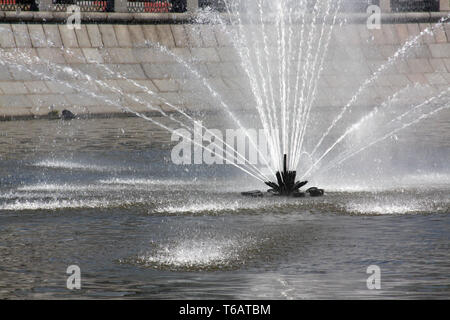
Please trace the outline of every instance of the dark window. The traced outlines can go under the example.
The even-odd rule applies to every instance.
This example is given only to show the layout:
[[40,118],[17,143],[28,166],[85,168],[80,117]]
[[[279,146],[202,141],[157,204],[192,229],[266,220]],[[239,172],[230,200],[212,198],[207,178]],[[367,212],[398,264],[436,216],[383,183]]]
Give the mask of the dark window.
[[415,12],[425,11],[429,12],[430,11],[439,11],[439,0],[391,0],[391,7],[392,11],[400,12],[417,11]]
[[226,6],[225,5],[225,0],[199,0],[199,7],[202,8],[210,7],[211,8],[220,11],[225,11]]
[[341,6],[341,11],[344,12],[366,12],[368,7],[371,5],[379,5],[381,1],[377,0],[343,0]]
[[172,0],[172,12],[185,12],[187,7],[187,0]]

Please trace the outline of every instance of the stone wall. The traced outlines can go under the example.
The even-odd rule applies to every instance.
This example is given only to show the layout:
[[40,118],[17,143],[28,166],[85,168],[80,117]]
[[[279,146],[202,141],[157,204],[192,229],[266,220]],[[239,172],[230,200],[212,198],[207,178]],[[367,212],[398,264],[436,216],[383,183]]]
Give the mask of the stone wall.
[[[142,112],[150,111],[149,105],[170,109],[167,103],[194,110],[219,107],[204,89],[204,83],[171,55],[163,54],[157,49],[148,47],[148,43],[158,42],[182,59],[189,62],[234,108],[245,108],[253,103],[248,83],[237,56],[225,35],[218,26],[185,24],[130,25],[122,24],[83,24],[80,30],[71,30],[63,24],[30,24],[2,23],[0,27],[0,78],[0,119],[46,116],[52,110],[69,109],[76,113],[98,114],[123,112],[114,103]],[[345,25],[334,30],[330,47],[330,53],[319,85],[317,105],[323,107],[341,106],[347,102],[365,80],[391,57],[402,44],[428,27],[430,23],[383,24],[382,30],[368,30],[364,24]],[[450,24],[447,23],[421,38],[419,45],[411,49],[405,57],[400,59],[383,73],[358,103],[363,104],[374,104],[383,102],[388,96],[406,86],[418,83],[438,92],[450,86]],[[87,81],[85,75],[94,80],[102,80],[103,84]]]

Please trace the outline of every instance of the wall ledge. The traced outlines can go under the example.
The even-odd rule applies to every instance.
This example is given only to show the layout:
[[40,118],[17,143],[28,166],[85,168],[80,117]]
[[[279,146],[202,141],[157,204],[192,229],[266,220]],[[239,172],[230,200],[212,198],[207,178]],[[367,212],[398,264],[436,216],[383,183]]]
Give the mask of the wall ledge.
[[[189,13],[112,13],[90,12],[82,12],[81,17],[82,23],[88,24],[92,23],[123,24],[166,24],[189,23],[197,23],[195,14]],[[66,23],[67,19],[71,14],[63,12],[29,12],[23,11],[19,12],[13,11],[0,11],[0,23],[40,23],[59,24]],[[408,13],[382,13],[382,23],[390,24],[397,23],[430,23],[437,22],[445,17],[450,18],[450,14],[445,12],[412,12]],[[344,14],[340,14],[337,19],[338,22],[344,21],[355,24],[363,24],[367,22],[368,15],[364,13],[348,13]],[[226,14],[221,14],[224,20],[231,20],[234,18]],[[202,23],[208,23],[204,19]],[[320,19],[317,20],[320,24]]]

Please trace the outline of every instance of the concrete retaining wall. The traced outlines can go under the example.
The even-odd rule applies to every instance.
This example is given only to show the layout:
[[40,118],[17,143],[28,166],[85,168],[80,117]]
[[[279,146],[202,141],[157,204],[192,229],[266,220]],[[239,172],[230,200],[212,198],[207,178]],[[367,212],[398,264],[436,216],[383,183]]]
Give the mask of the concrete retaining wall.
[[[0,119],[46,116],[50,110],[70,109],[77,113],[99,114],[121,112],[118,108],[105,103],[105,98],[140,112],[149,111],[148,107],[140,102],[146,101],[169,110],[166,101],[194,110],[211,108],[211,99],[196,88],[205,87],[196,77],[172,57],[152,48],[148,48],[146,41],[158,42],[167,47],[178,56],[192,63],[201,75],[236,108],[245,108],[253,103],[249,90],[249,85],[239,61],[228,40],[218,26],[185,24],[134,25],[118,24],[83,24],[81,30],[70,30],[65,25],[49,24],[27,24],[5,23],[0,25],[0,57],[4,62],[7,55],[15,55],[17,64],[0,64]],[[326,107],[341,106],[347,102],[365,80],[392,56],[403,43],[428,27],[431,23],[398,23],[383,25],[381,30],[368,30],[364,24],[345,25],[334,30],[329,55],[319,87],[316,105]],[[416,83],[423,84],[438,92],[450,86],[450,23],[421,38],[420,44],[409,51],[407,55],[385,71],[358,103],[365,104],[374,104],[382,102],[390,95],[404,87]],[[108,87],[89,82],[73,73],[60,69],[68,66],[94,79],[104,80]],[[131,96],[118,94],[113,88],[117,88]],[[135,80],[134,84],[123,78]],[[55,63],[60,70],[51,67]],[[55,79],[45,78],[46,74]],[[148,88],[156,94],[150,94]],[[94,99],[93,94],[100,96]]]

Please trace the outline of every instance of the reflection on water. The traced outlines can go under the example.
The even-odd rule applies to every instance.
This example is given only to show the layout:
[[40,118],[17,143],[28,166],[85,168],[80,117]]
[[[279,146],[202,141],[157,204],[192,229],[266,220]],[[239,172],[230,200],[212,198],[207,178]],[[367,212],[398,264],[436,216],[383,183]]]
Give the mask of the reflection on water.
[[[170,163],[170,135],[136,118],[66,121],[1,122],[0,154],[0,298],[268,298],[291,299],[314,298],[448,298],[450,291],[448,280],[450,213],[450,171],[448,167],[448,140],[438,125],[432,143],[420,143],[420,128],[415,129],[400,147],[405,151],[382,155],[378,148],[378,167],[351,164],[353,168],[329,173],[324,177],[312,177],[312,183],[324,186],[328,192],[324,198],[289,199],[273,197],[258,199],[240,197],[240,191],[264,188],[259,183],[226,166],[176,166]],[[74,293],[66,289],[66,267],[73,264],[79,265],[82,273],[82,290]],[[382,290],[374,292],[366,289],[366,268],[374,263],[382,270]]]

